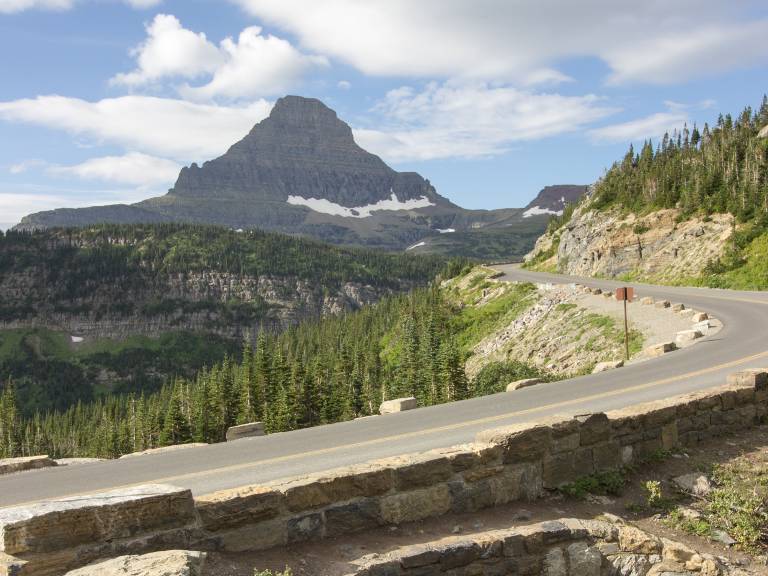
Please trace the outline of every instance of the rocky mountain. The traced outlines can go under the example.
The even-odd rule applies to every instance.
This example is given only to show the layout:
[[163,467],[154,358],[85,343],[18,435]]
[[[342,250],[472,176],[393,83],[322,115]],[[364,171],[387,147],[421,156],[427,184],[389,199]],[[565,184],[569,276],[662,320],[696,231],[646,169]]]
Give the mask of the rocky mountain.
[[548,186],[541,190],[537,196],[525,209],[523,216],[529,218],[538,215],[554,215],[558,216],[562,215],[566,205],[576,203],[587,192],[587,186],[579,185],[556,185],[552,186]]
[[[456,239],[433,241],[433,250],[495,258],[499,252],[509,259],[526,253],[543,230],[549,215],[562,210],[563,201],[571,201],[583,186],[559,186],[547,188],[527,209],[465,210],[438,194],[430,182],[414,172],[398,172],[355,143],[351,128],[319,100],[287,95],[277,101],[269,117],[254,126],[248,135],[217,159],[183,168],[174,187],[165,195],[135,204],[46,211],[26,216],[16,228],[23,230],[104,223],[194,222],[222,225],[235,229],[262,229],[307,236],[337,244],[403,250],[429,240],[456,233]],[[494,230],[494,243],[486,242],[482,233]]]

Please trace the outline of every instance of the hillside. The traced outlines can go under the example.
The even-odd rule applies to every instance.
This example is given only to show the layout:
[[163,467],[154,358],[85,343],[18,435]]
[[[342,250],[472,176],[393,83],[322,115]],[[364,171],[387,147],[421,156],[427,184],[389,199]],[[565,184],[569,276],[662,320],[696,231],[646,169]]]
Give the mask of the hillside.
[[[221,225],[236,229],[261,229],[305,236],[336,244],[400,250],[439,238],[429,251],[453,255],[470,255],[482,258],[520,258],[532,247],[536,236],[544,231],[548,214],[562,210],[565,203],[575,201],[583,192],[584,186],[556,186],[552,196],[531,204],[541,209],[465,210],[438,194],[430,182],[415,172],[397,172],[355,143],[351,128],[319,100],[288,95],[278,100],[270,115],[219,158],[182,169],[173,188],[165,195],[135,204],[57,210],[29,215],[16,227],[21,230],[112,223],[190,222]],[[485,241],[473,239],[475,233],[494,230],[494,241],[484,252]],[[455,233],[461,234],[447,241],[445,237]]]
[[621,162],[617,162],[593,188],[589,196],[574,210],[568,210],[563,218],[554,218],[545,234],[526,258],[528,267],[560,271],[571,274],[616,277],[666,283],[754,289],[768,289],[768,105],[768,98],[764,98],[760,110],[745,109],[738,117],[720,116],[716,126],[693,127],[663,138],[656,148],[647,141],[638,154],[631,148]]
[[[247,344],[238,356],[218,362],[188,378],[171,379],[157,393],[142,396],[114,395],[42,418],[34,438],[28,436],[22,419],[17,425],[17,446],[27,446],[30,453],[48,453],[60,456],[113,456],[168,444],[222,441],[228,426],[260,419],[272,433],[375,414],[382,399],[413,396],[424,406],[504,391],[508,383],[532,376],[548,380],[590,372],[596,363],[621,357],[624,338],[617,321],[568,300],[568,294],[550,294],[530,284],[499,282],[494,271],[481,267],[465,271],[453,279],[403,295],[385,297],[376,305],[345,315],[304,322],[281,334],[262,333],[255,345]],[[632,351],[640,351],[643,336],[632,332]],[[551,332],[569,326],[560,338],[552,340]]]
[[445,265],[445,259],[346,249],[277,234],[254,231],[240,233],[219,227],[171,224],[152,225],[103,225],[77,229],[52,229],[33,233],[9,232],[0,238],[0,379],[14,376],[24,412],[60,408],[103,392],[155,389],[171,374],[192,376],[200,368],[221,360],[225,354],[238,354],[242,338],[254,338],[262,330],[278,332],[303,320],[354,310],[388,295],[428,284]]

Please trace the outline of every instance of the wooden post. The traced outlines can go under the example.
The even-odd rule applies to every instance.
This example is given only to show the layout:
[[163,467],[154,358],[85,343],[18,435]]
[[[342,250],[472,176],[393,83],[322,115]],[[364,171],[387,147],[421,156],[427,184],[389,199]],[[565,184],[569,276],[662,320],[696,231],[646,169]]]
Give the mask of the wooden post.
[[629,345],[628,325],[627,312],[627,301],[628,300],[624,299],[624,317],[625,339],[625,345],[626,359],[628,362],[630,358]]

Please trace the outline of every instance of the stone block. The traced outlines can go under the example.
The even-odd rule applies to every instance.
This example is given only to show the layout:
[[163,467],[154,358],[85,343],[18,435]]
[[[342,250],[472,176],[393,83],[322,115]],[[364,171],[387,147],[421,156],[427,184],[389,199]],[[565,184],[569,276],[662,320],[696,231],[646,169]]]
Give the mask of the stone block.
[[704,335],[708,334],[714,326],[709,320],[704,320],[706,321],[699,322],[692,324],[692,329],[700,331]]
[[360,497],[369,497],[382,494],[390,490],[393,485],[393,470],[389,467],[375,462],[368,464],[361,464],[324,472],[301,478],[277,481],[267,484],[270,488],[279,490],[284,494],[287,507],[294,512],[325,506],[335,502],[340,502]]
[[676,333],[675,342],[676,344],[681,345],[689,343],[694,341],[697,339],[702,338],[703,335],[701,331],[692,329],[690,330],[686,330],[680,331]]
[[416,398],[412,397],[402,398],[385,401],[380,405],[379,412],[381,415],[405,411],[414,409],[418,407]]
[[668,300],[660,300],[655,302],[654,304],[656,308],[670,308],[672,303]]
[[696,312],[692,309],[684,308],[678,312],[678,315],[683,318],[692,318],[693,316]]
[[593,453],[594,466],[596,471],[604,471],[618,469],[623,463],[623,454],[621,445],[617,442],[610,442],[594,446],[592,451]]
[[417,488],[434,485],[447,480],[453,475],[453,468],[448,458],[442,455],[428,452],[390,458],[378,461],[378,464],[392,468],[394,476],[394,484],[397,491],[405,491]]
[[643,305],[653,305],[655,300],[651,297],[642,297],[640,300],[640,304]]
[[54,467],[58,465],[56,461],[45,455],[40,456],[0,459],[0,475],[8,474],[43,468]]
[[144,485],[139,487],[127,488],[71,499],[46,501],[30,505],[0,509],[0,551],[13,555],[23,555],[68,550],[85,545],[97,545],[122,539],[135,538],[145,534],[195,525],[196,519],[191,491],[168,485]]
[[524,379],[513,382],[507,385],[506,392],[510,392],[524,388],[534,386],[540,384],[544,382],[544,380],[537,378],[527,378],[529,379]]
[[500,445],[503,451],[505,463],[533,460],[540,458],[550,450],[551,444],[551,430],[549,426],[527,423],[523,423],[480,432],[476,436],[476,442],[485,442]]
[[744,370],[734,373],[728,375],[727,380],[727,385],[738,386],[750,386],[756,389],[763,389],[768,387],[768,369],[760,369],[757,368]]
[[460,481],[453,481],[448,483],[452,501],[452,512],[457,513],[461,513],[472,512],[491,507],[496,503],[496,495],[494,494],[493,485],[487,480],[482,480],[477,482],[467,483]]
[[202,576],[206,557],[205,553],[196,551],[178,550],[170,550],[138,555],[123,556],[93,564],[68,572],[65,576],[134,576],[138,575],[147,576]]
[[672,303],[670,307],[673,312],[680,312],[686,309],[685,305],[681,303]]
[[482,551],[480,546],[476,542],[468,541],[466,542],[457,542],[443,548],[440,560],[440,567],[443,572],[468,565],[479,558]]
[[600,442],[604,442],[609,440],[611,434],[612,426],[608,416],[604,413],[591,413],[593,414],[577,415],[574,419],[580,423],[580,446],[589,446]]
[[542,463],[543,479],[544,488],[549,489],[555,489],[566,484],[573,482],[579,474],[575,467],[575,457],[573,453],[562,453],[550,456],[545,456]]
[[285,546],[288,542],[288,521],[284,517],[241,526],[237,528],[216,532],[213,538],[217,549],[227,552],[235,553],[265,550],[278,546]]
[[228,442],[244,438],[264,436],[266,434],[263,422],[254,422],[231,427],[226,432],[226,441]]
[[325,535],[331,537],[364,530],[369,530],[380,526],[383,522],[381,518],[379,503],[375,499],[369,498],[355,501],[341,505],[330,507],[325,510]]
[[663,449],[670,450],[679,446],[679,442],[677,422],[673,421],[663,426],[661,432],[661,440]]
[[469,443],[448,448],[431,450],[429,454],[436,454],[448,458],[454,472],[463,472],[472,469],[484,467],[492,467],[501,464],[502,460],[502,452],[500,447],[496,445],[484,443]]
[[697,323],[705,321],[709,319],[708,313],[704,312],[695,312],[691,318],[692,322]]
[[645,349],[645,355],[648,357],[658,357],[673,351],[677,350],[677,345],[673,342],[664,342],[649,347]]
[[271,488],[260,486],[249,486],[240,488],[222,491],[195,498],[195,506],[204,529],[211,531],[217,531],[242,525],[259,522],[273,518],[279,514],[283,499],[282,493]]
[[482,481],[489,489],[493,496],[493,500],[496,505],[503,504],[517,500],[535,500],[543,495],[543,475],[541,463],[520,463],[506,466],[501,474],[494,476]]
[[614,360],[610,361],[601,362],[597,363],[592,371],[593,375],[594,374],[618,368],[624,366],[624,360]]
[[452,502],[449,488],[445,483],[427,488],[384,496],[381,500],[381,517],[385,523],[394,524],[415,521],[444,514],[450,511]]
[[311,513],[288,519],[287,525],[287,540],[288,544],[311,541],[320,539],[323,535],[323,529],[324,527],[322,514],[318,513]]

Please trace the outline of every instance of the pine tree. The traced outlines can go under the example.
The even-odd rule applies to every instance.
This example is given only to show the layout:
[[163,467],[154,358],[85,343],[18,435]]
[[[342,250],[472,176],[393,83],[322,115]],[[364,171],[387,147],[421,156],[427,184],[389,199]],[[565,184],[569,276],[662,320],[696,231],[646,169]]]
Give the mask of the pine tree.
[[192,440],[192,436],[188,420],[184,413],[182,400],[181,385],[178,380],[174,385],[172,395],[165,414],[165,418],[161,435],[160,440],[161,445],[174,445],[187,443]]

